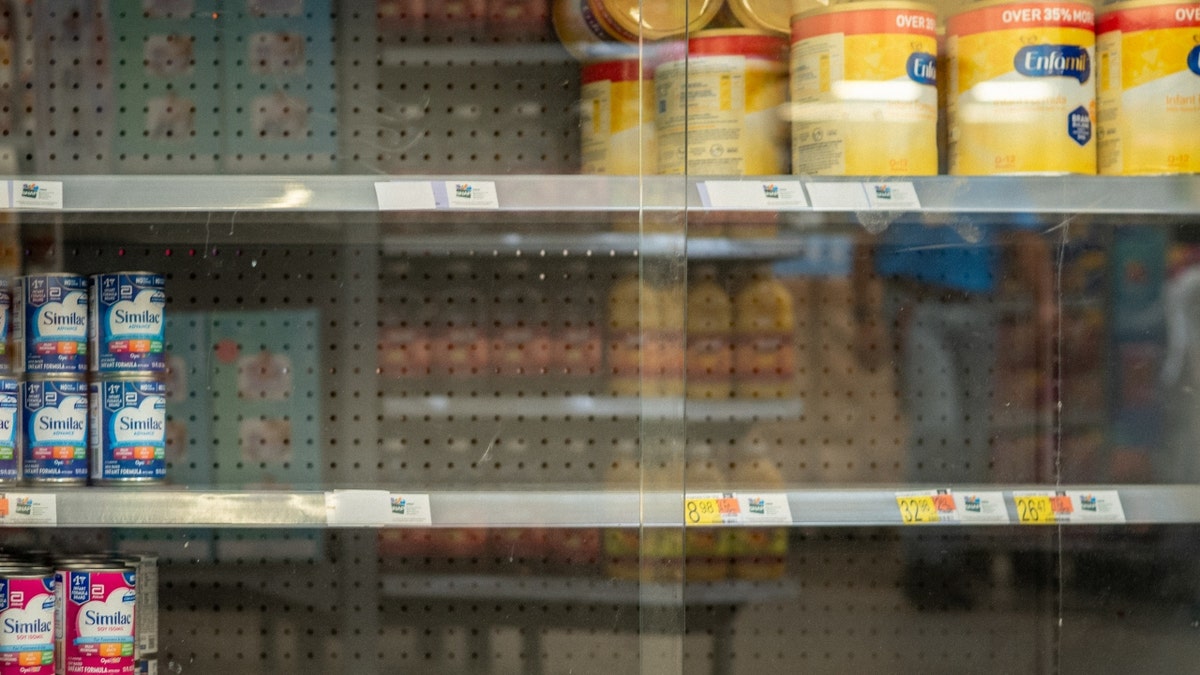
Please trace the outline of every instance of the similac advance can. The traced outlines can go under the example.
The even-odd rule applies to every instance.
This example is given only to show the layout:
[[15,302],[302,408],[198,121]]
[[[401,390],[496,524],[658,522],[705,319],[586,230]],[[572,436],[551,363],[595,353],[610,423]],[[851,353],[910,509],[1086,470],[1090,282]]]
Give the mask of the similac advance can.
[[701,32],[688,39],[686,53],[681,50],[658,65],[655,71],[656,126],[659,155],[658,171],[665,174],[718,175],[766,175],[787,173],[787,129],[781,118],[787,88],[785,63],[787,40],[783,36],[743,29],[721,29]]
[[852,3],[815,10],[795,16],[791,25],[792,173],[819,175],[935,175],[938,170],[937,124],[938,111],[936,13],[931,6],[907,2],[884,1]]
[[581,76],[581,126],[582,172],[586,174],[631,175],[652,174],[656,172],[657,152],[655,140],[653,80],[638,58],[624,58],[583,65]]
[[1091,5],[1079,2],[981,2],[950,18],[947,25],[948,79],[947,87],[948,151],[950,173],[962,175],[1064,173],[1095,174],[1097,164],[1094,60],[1095,44],[1094,10]]
[[54,671],[54,644],[56,604],[54,573],[48,568],[27,567],[22,569],[12,568],[0,571],[0,654],[0,675],[52,675]]
[[56,629],[56,660],[60,663],[62,675],[128,675],[134,672],[134,639],[136,588],[136,573],[123,565],[98,563],[66,564],[55,573],[60,620]]
[[89,471],[87,456],[88,402],[88,386],[83,379],[64,376],[44,376],[28,379],[20,385],[22,431],[20,435],[23,477],[26,481],[36,483],[86,483]]
[[87,371],[87,315],[88,309],[87,278],[66,272],[17,277],[13,302],[13,329],[16,367],[20,372],[35,373],[83,373]]
[[159,482],[165,477],[166,384],[150,375],[113,376],[89,384],[90,423],[89,448],[92,482],[98,484],[131,484]]
[[89,317],[90,364],[92,371],[102,373],[133,371],[159,372],[165,369],[164,338],[165,276],[151,272],[117,272],[92,275],[89,279],[90,312]]
[[1165,2],[1161,0],[1135,0],[1104,7],[1099,18],[1097,31],[1099,146],[1099,171],[1107,175],[1126,175],[1200,172],[1200,2]]
[[0,484],[13,483],[18,481],[22,478],[18,415],[20,408],[20,383],[14,377],[0,376]]
[[567,51],[580,60],[607,59],[628,54],[641,40],[652,41],[698,32],[709,24],[722,7],[722,0],[673,0],[669,2],[642,2],[638,0],[553,0],[552,19],[557,35]]

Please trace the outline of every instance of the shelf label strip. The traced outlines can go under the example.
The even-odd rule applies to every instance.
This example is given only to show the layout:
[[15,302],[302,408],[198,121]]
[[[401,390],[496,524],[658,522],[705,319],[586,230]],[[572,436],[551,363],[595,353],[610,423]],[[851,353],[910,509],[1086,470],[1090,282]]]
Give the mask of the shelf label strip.
[[57,513],[56,494],[41,494],[13,493],[0,493],[0,526],[12,526],[57,525]]
[[702,181],[696,185],[703,207],[713,209],[744,210],[772,210],[807,208],[809,205],[801,183],[797,181]]
[[432,526],[429,494],[391,493],[381,490],[335,490],[325,493],[326,523],[331,526],[364,527],[391,526]]
[[790,525],[794,523],[786,493],[729,493],[692,493],[685,496],[685,522],[687,526],[735,525],[749,526],[772,525]]
[[913,182],[825,182],[807,183],[805,186],[812,204],[813,208],[840,211],[865,211],[869,210],[900,211],[918,210],[922,207]]
[[378,209],[383,211],[483,209],[484,210],[500,208],[496,184],[492,181],[398,181],[378,182],[374,184]]
[[1085,490],[1051,490],[1047,491],[1016,491],[1011,495],[1019,524],[1041,525],[1052,524],[1091,524],[1124,523],[1126,519],[1118,492],[1114,490],[1089,491]]
[[954,524],[1008,524],[1010,520],[1001,492],[965,492],[957,494],[948,488],[929,490],[896,492],[895,497],[903,525]]

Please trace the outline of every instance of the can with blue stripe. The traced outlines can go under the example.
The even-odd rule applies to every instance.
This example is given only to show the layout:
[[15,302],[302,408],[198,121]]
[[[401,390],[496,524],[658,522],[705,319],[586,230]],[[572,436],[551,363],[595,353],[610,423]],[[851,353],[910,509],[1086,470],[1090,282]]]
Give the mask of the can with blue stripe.
[[94,484],[123,485],[161,482],[165,477],[166,384],[153,376],[136,374],[107,377],[89,384],[90,416],[90,434],[91,479]]
[[22,478],[18,418],[20,406],[20,382],[13,376],[0,376],[0,484],[15,483]]
[[99,373],[132,372],[160,372],[165,370],[164,336],[165,278],[162,274],[140,271],[124,271],[92,275],[88,281],[90,304],[88,333],[91,371]]
[[79,275],[67,273],[49,273],[17,277],[13,296],[12,329],[14,337],[14,351],[17,371],[34,374],[57,373],[85,373],[87,369],[88,296],[87,279]]
[[29,483],[85,484],[89,473],[87,455],[88,433],[88,387],[82,376],[51,375],[47,376],[31,376],[21,383],[21,429],[20,440],[23,478]]

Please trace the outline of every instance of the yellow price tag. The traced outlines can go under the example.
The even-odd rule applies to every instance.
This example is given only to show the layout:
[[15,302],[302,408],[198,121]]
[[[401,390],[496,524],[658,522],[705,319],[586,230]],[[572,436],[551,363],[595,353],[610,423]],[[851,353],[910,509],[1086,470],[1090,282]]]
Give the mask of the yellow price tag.
[[927,495],[919,496],[897,496],[896,500],[899,507],[903,523],[907,525],[933,523],[940,522],[939,512],[933,496]]
[[685,521],[687,526],[698,525],[720,525],[726,523],[726,516],[735,520],[740,512],[740,508],[736,498],[698,498],[698,499],[685,499]]
[[1052,524],[1056,522],[1055,509],[1050,496],[1043,495],[1026,495],[1013,497],[1018,516],[1018,522],[1022,524]]

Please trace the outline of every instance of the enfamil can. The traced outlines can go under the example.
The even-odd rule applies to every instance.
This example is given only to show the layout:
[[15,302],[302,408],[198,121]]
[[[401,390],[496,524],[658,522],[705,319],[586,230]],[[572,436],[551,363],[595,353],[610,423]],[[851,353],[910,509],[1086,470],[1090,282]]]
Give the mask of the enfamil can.
[[1092,5],[1079,2],[1001,2],[980,2],[950,18],[947,25],[948,79],[947,86],[948,152],[950,173],[960,175],[1074,173],[1095,174],[1097,166],[1094,59],[1095,53],[1095,20]]
[[581,74],[581,126],[582,172],[586,174],[621,175],[652,174],[656,172],[657,155],[654,124],[654,96],[652,76],[639,57],[632,57],[591,63],[583,66]]
[[930,6],[908,2],[855,2],[797,14],[792,23],[791,71],[792,173],[818,175],[935,175],[938,170],[937,124],[938,115],[936,11]]
[[786,37],[745,29],[723,29],[698,32],[687,41],[686,51],[681,47],[659,64],[654,73],[659,173],[668,174],[713,175],[773,175],[787,172],[787,129],[781,118],[786,94]]
[[1136,0],[1108,5],[1101,12],[1097,29],[1099,145],[1099,171],[1106,175],[1132,175],[1200,172],[1200,3],[1156,0]]

